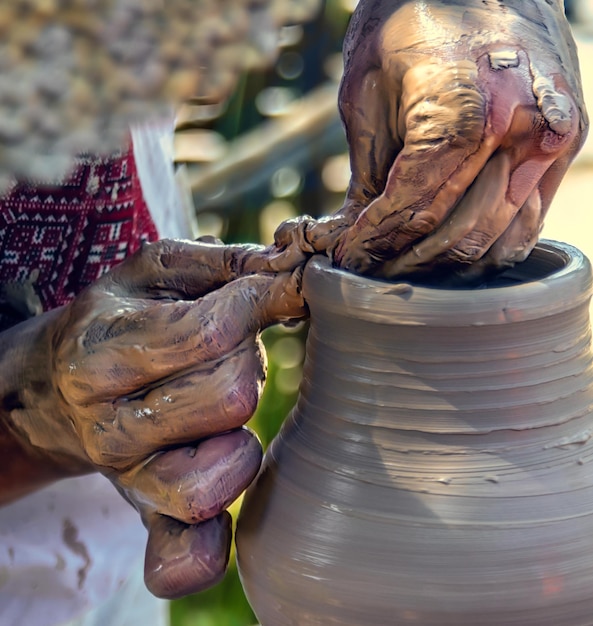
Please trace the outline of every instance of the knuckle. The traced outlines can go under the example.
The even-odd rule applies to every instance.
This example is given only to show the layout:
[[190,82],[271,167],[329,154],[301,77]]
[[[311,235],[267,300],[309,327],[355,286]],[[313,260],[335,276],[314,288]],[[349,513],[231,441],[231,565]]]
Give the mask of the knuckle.
[[485,234],[475,232],[453,247],[445,253],[446,260],[456,263],[464,263],[462,264],[472,263],[481,259],[487,251],[491,244],[491,238]]
[[574,128],[577,115],[575,115],[576,108],[571,98],[567,95],[562,93],[556,89],[554,82],[550,77],[541,75],[536,77],[533,83],[533,90],[537,100],[538,107],[551,130],[558,135],[563,136],[569,135]]
[[240,378],[235,385],[230,388],[225,394],[222,400],[222,409],[225,416],[236,426],[242,425],[249,420],[255,411],[262,393],[263,383],[252,375],[248,380],[244,377]]
[[124,455],[127,461],[127,455],[123,454],[121,448],[111,435],[107,434],[102,424],[96,422],[89,427],[94,431],[90,440],[86,442],[85,449],[87,455],[91,461],[96,466],[103,467],[118,468],[123,466],[122,457]]
[[435,231],[439,223],[436,215],[428,209],[419,209],[404,212],[404,218],[401,222],[401,226],[398,227],[398,233],[401,234],[402,238],[411,241],[428,235]]
[[154,242],[143,242],[139,251],[139,255],[153,264],[160,266],[166,269],[170,267],[175,257],[176,242],[174,240],[166,239],[161,239]]
[[96,415],[91,419],[87,420],[82,427],[80,436],[86,455],[96,467],[120,470],[130,467],[138,458],[134,453],[135,447],[130,440],[124,429],[118,426],[119,422],[115,416],[108,417]]
[[434,63],[420,64],[409,70],[404,79],[404,89],[408,91],[406,119],[406,144],[414,147],[416,151],[433,151],[441,146],[476,144],[482,140],[486,117],[487,102],[485,96],[477,85],[477,65],[470,61],[462,60],[450,64]]
[[151,242],[144,241],[133,257],[136,264],[159,271],[174,269],[179,264],[179,257],[183,249],[184,242],[177,240],[164,238]]

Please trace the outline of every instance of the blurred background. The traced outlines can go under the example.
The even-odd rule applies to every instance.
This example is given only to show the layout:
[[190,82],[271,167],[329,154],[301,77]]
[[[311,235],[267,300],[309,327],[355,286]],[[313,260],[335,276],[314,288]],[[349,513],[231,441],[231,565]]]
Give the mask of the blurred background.
[[[221,106],[204,106],[188,103],[179,110],[174,150],[178,177],[197,218],[197,232],[221,237],[226,243],[241,242],[272,243],[275,228],[285,219],[302,214],[317,216],[333,212],[340,206],[349,180],[349,166],[344,135],[337,112],[337,89],[342,67],[341,52],[342,38],[357,0],[326,0],[315,20],[302,26],[286,27],[282,33],[282,48],[273,68],[243,76],[232,98]],[[268,379],[261,404],[249,425],[258,433],[265,448],[294,403],[300,381],[306,325],[290,328],[275,327],[263,333],[269,361]],[[561,185],[545,225],[543,236],[575,244],[593,259],[593,213],[590,208],[593,191],[593,142],[590,138]],[[228,575],[215,589],[171,603],[171,626],[251,626],[257,622],[243,594],[232,554]],[[578,43],[586,101],[593,112],[593,0],[567,0],[566,7]],[[233,505],[231,511],[235,520],[241,501]]]

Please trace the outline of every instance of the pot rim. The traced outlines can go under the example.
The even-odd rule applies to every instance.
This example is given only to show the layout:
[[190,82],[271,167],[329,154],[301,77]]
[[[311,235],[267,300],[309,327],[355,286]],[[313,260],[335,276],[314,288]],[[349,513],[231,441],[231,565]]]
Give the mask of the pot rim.
[[[515,280],[525,277],[527,281],[510,285],[471,289],[448,289],[417,285],[407,282],[392,282],[366,277],[333,267],[326,256],[314,256],[306,266],[303,278],[303,293],[314,317],[322,312],[380,323],[421,326],[475,326],[501,324],[531,320],[555,315],[588,304],[591,297],[592,277],[590,261],[579,249],[567,243],[550,240],[540,240],[527,260],[504,273],[512,274]],[[540,265],[542,278],[535,277]]]

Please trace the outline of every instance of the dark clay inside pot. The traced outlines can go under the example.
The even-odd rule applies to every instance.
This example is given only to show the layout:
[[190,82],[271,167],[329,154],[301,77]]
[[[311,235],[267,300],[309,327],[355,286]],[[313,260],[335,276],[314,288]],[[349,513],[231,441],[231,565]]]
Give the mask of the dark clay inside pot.
[[543,242],[537,246],[525,261],[510,268],[483,285],[484,288],[510,286],[537,280],[541,280],[566,267],[569,260],[566,253]]
[[470,279],[466,277],[448,274],[444,276],[439,276],[432,273],[426,276],[416,277],[410,282],[416,285],[438,289],[485,289],[512,286],[544,279],[565,268],[570,260],[564,251],[556,247],[552,243],[539,242],[526,260],[505,270],[494,273],[478,279]]

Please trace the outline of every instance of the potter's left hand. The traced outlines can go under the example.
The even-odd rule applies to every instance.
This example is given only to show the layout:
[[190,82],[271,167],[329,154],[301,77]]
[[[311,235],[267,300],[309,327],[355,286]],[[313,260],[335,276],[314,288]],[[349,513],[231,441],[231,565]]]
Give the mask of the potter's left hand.
[[97,471],[103,473],[139,512],[148,531],[145,567],[145,583],[156,596],[175,597],[195,592],[218,581],[224,573],[231,544],[231,521],[226,509],[257,474],[262,449],[255,435],[242,427],[257,406],[266,373],[259,331],[269,325],[303,316],[306,310],[299,290],[300,272],[253,274],[253,270],[271,264],[264,251],[254,247],[165,240],[147,245],[83,291],[70,304],[32,318],[0,334],[0,398],[0,446],[3,458],[0,480],[0,503],[19,497],[53,480]]
[[493,1],[397,0],[361,1],[354,13],[344,47],[345,71],[340,93],[340,105],[351,153],[352,178],[346,202],[339,214],[320,224],[306,224],[305,240],[328,247],[338,265],[360,273],[390,277],[451,266],[461,274],[476,274],[523,260],[535,245],[546,212],[559,183],[585,138],[586,120],[575,48],[560,1],[520,0]]

